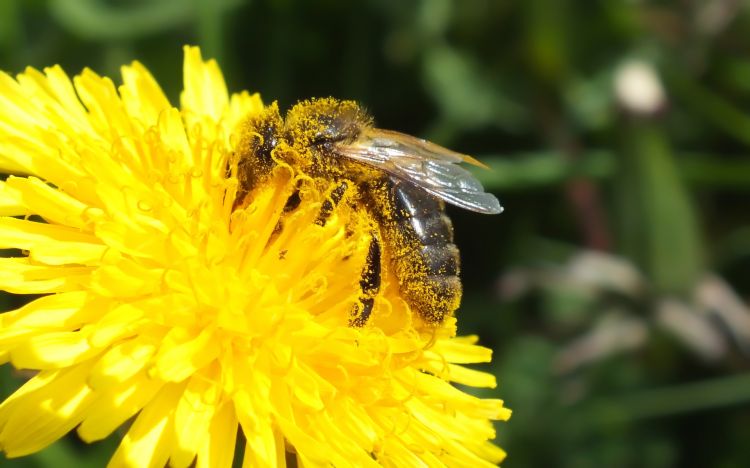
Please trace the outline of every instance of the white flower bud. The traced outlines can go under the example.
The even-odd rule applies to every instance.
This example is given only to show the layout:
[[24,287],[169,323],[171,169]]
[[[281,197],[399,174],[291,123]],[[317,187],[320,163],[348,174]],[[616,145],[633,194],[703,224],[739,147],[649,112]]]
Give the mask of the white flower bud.
[[614,82],[614,89],[618,102],[628,111],[634,114],[643,115],[653,114],[663,108],[666,101],[665,93],[660,79],[652,65],[646,62],[638,60],[629,60],[619,66],[615,73]]

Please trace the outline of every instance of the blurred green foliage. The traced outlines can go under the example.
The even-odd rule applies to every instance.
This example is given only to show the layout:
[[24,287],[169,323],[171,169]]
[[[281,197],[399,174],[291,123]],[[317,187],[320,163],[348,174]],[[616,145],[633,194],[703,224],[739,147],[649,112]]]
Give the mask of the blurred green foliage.
[[[182,44],[195,44],[220,61],[231,89],[260,91],[267,102],[278,100],[283,108],[302,98],[330,95],[362,101],[382,126],[425,137],[480,158],[494,170],[477,173],[487,188],[497,193],[507,209],[501,216],[487,217],[451,210],[462,255],[466,293],[460,321],[463,333],[475,333],[497,353],[490,370],[498,376],[501,388],[484,393],[503,397],[515,413],[509,423],[498,425],[500,443],[510,454],[504,466],[615,467],[750,466],[749,313],[744,301],[750,290],[750,7],[736,0],[635,1],[627,0],[418,0],[317,1],[167,0],[5,0],[0,3],[0,68],[12,72],[59,63],[71,74],[85,67],[116,77],[120,65],[138,58],[152,71],[175,103],[181,86]],[[117,441],[86,447],[71,437],[32,457],[10,462],[17,466],[103,466]],[[3,367],[2,392],[8,395],[22,378]],[[649,96],[648,78],[664,93],[639,108],[638,101]],[[647,71],[644,84],[626,70],[634,62]],[[19,299],[5,297],[5,310]]]

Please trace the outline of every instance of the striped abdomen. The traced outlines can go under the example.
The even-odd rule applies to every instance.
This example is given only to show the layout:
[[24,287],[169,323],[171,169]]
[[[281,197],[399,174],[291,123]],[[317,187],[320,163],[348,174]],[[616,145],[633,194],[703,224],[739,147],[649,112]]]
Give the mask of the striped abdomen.
[[443,203],[415,185],[390,178],[378,181],[369,201],[380,224],[386,250],[393,269],[399,281],[401,294],[406,300],[428,323],[439,323],[459,307],[462,289],[459,277],[459,252],[453,241],[453,231],[450,219],[446,216]]

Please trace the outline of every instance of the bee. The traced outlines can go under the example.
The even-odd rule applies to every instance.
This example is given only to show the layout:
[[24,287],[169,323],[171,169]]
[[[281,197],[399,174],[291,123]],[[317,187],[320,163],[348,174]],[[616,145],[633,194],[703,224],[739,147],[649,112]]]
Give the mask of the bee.
[[[439,324],[458,308],[462,292],[459,253],[454,241],[452,224],[445,212],[445,202],[479,213],[496,214],[503,210],[496,197],[484,191],[482,185],[460,163],[484,166],[472,157],[457,153],[428,141],[397,132],[375,128],[372,117],[356,102],[327,98],[302,101],[293,106],[283,119],[275,103],[247,121],[235,154],[239,186],[237,199],[240,200],[268,177],[280,160],[311,177],[329,181],[333,187],[322,205],[315,224],[323,225],[352,185],[356,185],[353,203],[367,211],[375,222],[359,284],[361,293],[351,312],[350,325],[358,327],[367,323],[380,289],[383,257],[389,262],[398,281],[401,297],[429,324]],[[285,210],[294,209],[299,202],[298,194],[289,198]]]

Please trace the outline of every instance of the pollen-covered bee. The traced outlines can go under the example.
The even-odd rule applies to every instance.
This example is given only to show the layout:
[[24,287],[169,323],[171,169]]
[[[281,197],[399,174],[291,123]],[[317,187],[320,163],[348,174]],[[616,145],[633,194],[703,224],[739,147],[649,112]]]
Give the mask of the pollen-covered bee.
[[[496,214],[503,210],[495,196],[484,191],[480,183],[466,170],[457,164],[464,162],[482,166],[477,160],[421,139],[396,132],[374,128],[372,119],[357,103],[326,98],[303,101],[296,104],[283,119],[275,103],[247,121],[236,154],[239,201],[268,176],[280,160],[309,176],[332,182],[333,186],[315,222],[322,226],[353,183],[356,187],[354,202],[368,212],[376,222],[360,280],[361,294],[352,311],[350,322],[351,326],[362,326],[367,322],[380,289],[382,257],[387,258],[398,280],[401,295],[427,323],[438,324],[458,308],[462,289],[459,277],[459,252],[453,241],[453,227],[444,210],[444,202],[481,213]],[[276,151],[282,144],[294,151]]]

